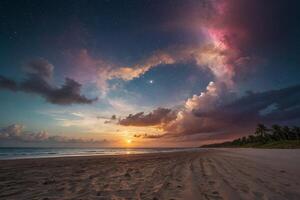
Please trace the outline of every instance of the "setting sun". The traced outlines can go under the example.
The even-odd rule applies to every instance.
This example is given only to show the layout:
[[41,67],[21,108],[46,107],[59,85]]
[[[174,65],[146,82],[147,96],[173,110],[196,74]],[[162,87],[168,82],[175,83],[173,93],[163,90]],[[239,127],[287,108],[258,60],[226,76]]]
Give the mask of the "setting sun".
[[131,144],[132,142],[132,140],[130,139],[128,139],[126,140],[127,144]]

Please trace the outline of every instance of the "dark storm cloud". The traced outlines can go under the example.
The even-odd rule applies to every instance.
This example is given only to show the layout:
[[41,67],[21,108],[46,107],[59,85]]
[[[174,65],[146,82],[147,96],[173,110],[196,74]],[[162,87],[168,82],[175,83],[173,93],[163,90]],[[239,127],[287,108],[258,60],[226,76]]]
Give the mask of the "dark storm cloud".
[[176,115],[177,114],[170,109],[162,108],[158,108],[147,114],[144,114],[144,112],[133,114],[128,115],[126,118],[119,120],[119,124],[121,125],[128,126],[151,126],[160,125],[166,123],[167,123],[172,120],[175,119]]
[[[134,137],[143,138],[161,138],[177,140],[178,137],[188,140],[191,138],[199,138],[199,140],[220,139],[227,139],[238,136],[252,133],[257,123],[265,123],[270,125],[274,123],[295,125],[294,122],[300,122],[300,85],[297,85],[286,88],[255,93],[253,92],[248,92],[248,94],[242,97],[237,97],[233,93],[233,99],[225,102],[209,109],[203,109],[199,110],[195,109],[191,111],[185,110],[179,111],[177,115],[182,120],[173,120],[176,118],[174,117],[160,124],[161,120],[155,120],[155,125],[160,125],[166,133],[159,135],[138,134]],[[130,115],[124,119],[127,124],[125,125],[140,126],[147,126],[147,116],[142,113],[138,113],[134,115]],[[172,113],[169,109],[168,113]]]
[[[246,119],[250,120],[251,118],[257,121],[276,122],[276,118],[281,120],[279,121],[283,121],[300,118],[300,112],[298,115],[294,115],[294,112],[298,110],[299,112],[300,102],[300,85],[296,85],[287,88],[257,93],[250,93],[246,96],[239,99],[228,105],[222,107],[217,110],[224,114],[224,116],[228,115],[233,116],[233,120],[242,119]],[[266,112],[260,112],[262,111],[268,111]],[[278,116],[273,116],[276,114]]]
[[90,104],[98,99],[90,99],[80,94],[81,84],[70,78],[66,78],[64,84],[60,87],[53,86],[49,82],[52,76],[53,66],[47,61],[42,59],[38,59],[30,62],[26,67],[27,75],[24,81],[17,83],[16,81],[0,76],[0,88],[9,90],[14,91],[19,91],[36,94],[41,96],[51,103],[60,105],[79,104]]
[[18,90],[17,89],[17,85],[15,81],[0,75],[0,89],[8,89],[14,91]]
[[97,99],[89,99],[86,97],[80,94],[80,92],[81,84],[80,84],[73,80],[69,78],[65,78],[65,83],[59,88],[49,85],[49,83],[43,79],[37,76],[30,76],[28,79],[21,83],[19,87],[21,91],[38,94],[42,96],[49,102],[54,104],[65,105],[76,103],[81,104],[89,104],[95,101]]
[[282,89],[256,93],[250,93],[245,96],[235,100],[230,103],[219,106],[212,110],[204,112],[204,111],[193,110],[193,112],[196,117],[195,122],[190,127],[186,127],[182,134],[195,134],[212,132],[227,133],[240,131],[242,133],[251,133],[254,126],[258,123],[265,123],[269,124],[278,123],[288,123],[292,120],[300,120],[300,85],[294,86]]

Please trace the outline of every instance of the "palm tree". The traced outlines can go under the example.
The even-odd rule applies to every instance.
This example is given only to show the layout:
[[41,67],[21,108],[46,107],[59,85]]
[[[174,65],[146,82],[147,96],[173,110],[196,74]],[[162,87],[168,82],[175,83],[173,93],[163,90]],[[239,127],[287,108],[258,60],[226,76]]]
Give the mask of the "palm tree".
[[282,140],[286,139],[285,138],[285,137],[282,130],[281,126],[275,124],[275,125],[272,126],[272,129],[273,135],[276,139],[277,141]]
[[250,143],[254,143],[256,138],[254,137],[256,136],[250,135],[249,134],[248,140]]
[[239,138],[235,140],[231,143],[234,145],[241,145],[241,139]]
[[300,127],[294,126],[296,127],[293,127],[292,131],[294,134],[296,138],[294,139],[299,140],[300,140]]
[[268,130],[266,126],[262,124],[258,124],[256,129],[255,134],[259,136],[264,137]]
[[242,144],[246,144],[247,142],[247,141],[246,137],[242,137],[241,142]]
[[292,135],[291,134],[290,128],[288,126],[284,126],[283,128],[283,132],[286,137],[287,140],[293,139]]

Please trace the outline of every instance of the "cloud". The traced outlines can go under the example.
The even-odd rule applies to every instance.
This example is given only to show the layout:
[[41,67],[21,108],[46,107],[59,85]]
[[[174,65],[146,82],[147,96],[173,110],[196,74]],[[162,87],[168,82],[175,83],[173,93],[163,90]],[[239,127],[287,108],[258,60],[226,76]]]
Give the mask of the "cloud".
[[[193,62],[200,68],[204,68],[214,75],[214,83],[221,81],[227,85],[232,87],[235,85],[235,81],[246,77],[245,72],[253,71],[253,65],[257,62],[265,61],[261,51],[270,52],[273,48],[277,50],[287,43],[292,44],[296,47],[297,42],[290,42],[296,39],[298,31],[293,20],[297,19],[296,9],[288,13],[288,4],[281,2],[275,2],[271,3],[266,7],[265,3],[255,0],[251,1],[239,0],[207,0],[199,2],[189,2],[184,5],[175,6],[169,12],[171,24],[166,25],[165,29],[169,29],[174,31],[174,27],[182,31],[187,31],[191,34],[197,34],[200,39],[200,43],[195,45],[183,44],[158,50],[150,54],[146,58],[139,61],[128,66],[111,62],[101,57],[92,55],[86,48],[82,50],[72,57],[73,63],[76,68],[72,70],[73,75],[80,80],[96,82],[101,92],[105,95],[110,89],[116,88],[110,85],[110,80],[117,79],[125,81],[130,81],[143,75],[153,68],[185,62]],[[288,34],[294,36],[290,38]]]
[[15,81],[0,75],[0,89],[6,89],[14,91],[17,91],[18,87]]
[[136,134],[132,136],[136,138],[150,139],[154,139],[161,138],[165,136],[164,134],[150,134],[144,133],[146,134]]
[[119,124],[125,126],[155,126],[164,124],[169,122],[174,119],[175,119],[176,115],[176,113],[170,109],[162,108],[158,108],[147,114],[144,114],[144,112],[133,114],[128,115],[127,117],[119,120]]
[[[223,106],[217,108],[215,112],[221,113],[215,118],[226,119],[230,116],[232,121],[245,119],[251,123],[262,121],[260,122],[271,123],[286,122],[290,120],[300,119],[299,111],[300,105],[300,85],[296,85],[290,87],[281,89],[262,92],[254,93],[249,93],[249,94]],[[195,114],[200,117],[207,114],[201,112],[195,111]]]
[[110,80],[117,79],[125,81],[130,81],[134,79],[139,77],[148,71],[154,66],[166,64],[173,64],[174,62],[173,58],[165,52],[161,52],[155,53],[149,57],[137,64],[130,66],[125,66],[113,63],[103,58],[99,57],[95,57],[90,54],[87,49],[83,49],[73,55],[70,55],[71,64],[75,66],[70,75],[83,82],[92,82],[96,83],[96,84],[104,96],[109,90],[113,88],[108,83]]
[[[182,137],[206,134],[206,139],[210,135],[219,136],[223,135],[225,137],[233,133],[248,133],[252,126],[259,121],[270,122],[276,122],[275,118],[279,118],[283,121],[289,119],[296,118],[298,112],[296,108],[289,111],[278,111],[279,104],[263,116],[259,114],[277,101],[271,94],[271,100],[267,102],[257,109],[246,104],[239,107],[238,102],[243,100],[237,98],[236,94],[232,92],[238,78],[245,66],[250,67],[252,61],[257,59],[250,50],[259,46],[253,39],[257,36],[260,38],[255,31],[244,25],[248,23],[246,18],[240,19],[236,13],[242,14],[238,8],[247,9],[247,3],[239,3],[233,0],[228,1],[215,1],[210,9],[216,14],[211,15],[200,24],[202,32],[206,37],[205,41],[199,46],[184,46],[180,48],[170,49],[163,51],[168,57],[172,58],[173,63],[184,62],[194,62],[198,67],[206,69],[214,75],[214,79],[209,83],[205,90],[198,95],[194,95],[186,101],[182,109],[179,110],[175,119],[170,121],[162,126],[165,132],[164,138],[173,137]],[[263,103],[258,98],[259,94],[255,94],[253,107],[258,102]],[[139,119],[139,116],[143,116],[142,112],[130,117]],[[276,117],[269,114],[277,112]],[[282,100],[289,97],[281,96]],[[157,65],[150,65],[150,69]],[[230,102],[233,109],[229,109]],[[250,108],[246,111],[244,107]],[[236,7],[235,2],[240,6]],[[255,21],[252,25],[258,24]],[[291,91],[296,92],[295,88]],[[263,97],[267,99],[268,95]]]
[[42,131],[35,133],[24,133],[24,126],[22,125],[16,124],[12,124],[14,125],[10,125],[1,129],[0,130],[0,136],[1,140],[17,140],[29,142],[32,141],[41,141],[45,140],[49,138],[48,133],[44,131]]
[[[278,123],[287,123],[292,120],[300,120],[300,86],[296,85],[288,88],[263,92],[249,94],[240,98],[236,98],[233,100],[216,105],[213,109],[207,110],[201,108],[192,110],[193,115],[190,115],[191,119],[184,117],[173,124],[173,128],[177,126],[181,126],[182,133],[187,134],[193,134],[209,132],[213,132],[228,133],[233,132],[250,133],[255,125],[260,122],[269,124]],[[261,113],[273,105],[277,105],[273,109],[269,109],[267,113]],[[191,125],[183,127],[183,126],[187,120]],[[172,127],[168,130],[172,132]]]
[[[178,112],[177,118],[169,123],[164,127],[166,134],[181,137],[187,135],[208,134],[218,136],[227,137],[232,133],[244,134],[249,133],[257,122],[272,123],[287,123],[292,120],[299,120],[299,98],[299,86],[292,87],[283,89],[258,93],[239,98],[232,92],[237,80],[245,66],[250,67],[251,62],[260,60],[256,57],[265,56],[263,51],[270,50],[278,52],[282,47],[282,34],[278,34],[285,28],[277,28],[289,24],[294,30],[294,25],[289,22],[278,23],[274,18],[273,14],[281,22],[286,18],[281,12],[281,8],[286,8],[284,4],[276,2],[270,5],[266,11],[264,3],[256,1],[249,1],[230,0],[226,1],[212,1],[211,11],[214,13],[197,25],[201,26],[202,32],[207,36],[206,41],[209,45],[198,51],[193,49],[197,64],[208,68],[214,75],[215,79],[210,82],[205,91],[188,99],[184,104],[184,108]],[[284,43],[285,43],[288,37],[283,38]],[[294,15],[294,13],[285,13],[288,15]],[[283,104],[288,107],[283,109]],[[291,34],[294,36],[297,31]],[[274,41],[281,41],[275,44]],[[260,23],[256,23],[259,19]]]
[[29,74],[38,75],[42,78],[45,79],[51,79],[52,77],[54,66],[46,60],[41,58],[39,59],[33,60],[28,63],[25,67],[25,69]]
[[[176,118],[163,126],[166,135],[173,136],[181,136],[203,134],[216,134],[220,135],[232,132],[246,133],[257,121],[276,122],[275,118],[279,118],[283,121],[291,118],[297,119],[298,107],[289,111],[278,110],[279,104],[262,117],[259,113],[277,101],[271,94],[272,99],[264,104],[258,98],[259,94],[255,94],[254,101],[253,107],[246,104],[238,108],[235,108],[242,99],[237,99],[236,95],[232,92],[238,78],[245,66],[250,67],[251,62],[259,60],[257,57],[262,55],[252,50],[260,49],[265,50],[270,39],[265,35],[273,36],[270,31],[261,31],[261,25],[254,20],[250,20],[252,15],[267,16],[271,13],[264,13],[263,5],[255,1],[242,1],[231,0],[227,1],[211,1],[210,13],[214,13],[201,21],[193,20],[200,24],[192,24],[201,28],[202,33],[206,36],[204,43],[198,46],[178,48],[170,53],[174,58],[174,62],[181,62],[194,61],[198,67],[207,69],[214,75],[214,79],[208,85],[205,91],[201,92],[200,95],[194,95],[185,102],[184,108],[179,111]],[[271,18],[263,17],[263,23],[268,22]],[[271,30],[274,23],[266,23]],[[262,43],[257,43],[257,38],[261,39]],[[263,107],[259,107],[256,103],[263,104]],[[277,113],[276,117],[269,113]],[[277,8],[278,4],[270,6]],[[283,100],[289,97],[282,96]],[[230,109],[230,103],[234,103]],[[253,9],[255,12],[248,11]],[[256,11],[255,8],[261,8]],[[243,107],[250,108],[247,110]],[[294,94],[297,91],[293,90]],[[258,106],[258,111],[255,106]],[[266,95],[264,98],[268,99]]]
[[25,126],[18,124],[13,124],[6,127],[0,128],[0,145],[5,145],[11,143],[24,144],[28,143],[49,144],[106,144],[110,142],[106,140],[90,140],[74,138],[71,138],[55,135],[50,136],[46,131],[34,132],[32,132],[24,131]]
[[11,79],[0,76],[0,88],[10,90],[15,92],[19,91],[36,94],[41,96],[51,103],[60,105],[79,104],[90,104],[98,99],[96,98],[90,99],[80,94],[81,84],[72,79],[68,78],[65,79],[65,83],[60,87],[53,86],[49,82],[52,76],[53,66],[47,61],[42,59],[38,59],[30,62],[25,68],[27,72],[25,80],[24,80],[19,83]]
[[63,105],[67,105],[76,103],[79,104],[90,104],[95,101],[98,99],[89,99],[86,97],[80,94],[80,92],[81,84],[80,84],[73,80],[69,78],[65,78],[65,83],[59,88],[54,87],[50,85],[49,84],[49,83],[37,76],[32,76],[20,84],[20,90],[29,93],[33,93],[38,94],[42,96],[49,102],[54,104]]
[[[109,119],[104,121],[104,124],[108,124],[117,122],[117,120],[118,120],[116,115],[112,115],[110,119],[109,117]],[[98,116],[97,118],[99,119]]]
[[[187,140],[190,138],[197,138],[202,141],[216,139],[230,139],[235,135],[244,135],[252,132],[257,123],[262,123],[271,124],[278,123],[291,124],[300,122],[300,85],[297,85],[281,89],[255,93],[250,91],[246,96],[238,97],[233,93],[228,92],[225,86],[221,92],[212,81],[204,92],[200,96],[195,96],[187,100],[184,107],[177,112],[176,118],[160,124],[163,130],[163,134],[153,136],[149,135],[137,134],[136,137],[143,138],[160,138],[170,140],[179,141],[175,138],[181,138],[180,141]],[[134,115],[130,115],[129,119],[136,120],[131,125],[139,126],[143,124],[139,122],[148,115],[138,114]],[[155,124],[159,126],[159,119]]]
[[[176,136],[202,134],[227,134],[231,131],[240,132],[248,131],[252,124],[259,120],[268,121],[276,121],[275,118],[286,119],[294,118],[297,114],[297,108],[286,111],[279,110],[278,104],[271,101],[258,111],[251,102],[248,103],[255,108],[248,110],[244,109],[249,105],[238,106],[238,102],[249,96],[239,98],[232,92],[243,71],[248,71],[251,66],[261,59],[257,58],[264,55],[260,52],[273,47],[277,50],[289,37],[282,38],[281,30],[286,30],[286,20],[293,19],[282,15],[280,7],[286,8],[286,4],[278,2],[273,3],[266,9],[265,4],[259,1],[229,0],[212,1],[207,0],[194,9],[198,14],[188,14],[188,20],[179,23],[181,29],[187,26],[197,27],[197,31],[201,31],[202,40],[201,44],[176,46],[157,51],[135,64],[127,66],[112,64],[101,59],[95,59],[84,50],[80,59],[86,63],[81,66],[91,66],[94,75],[96,74],[95,80],[100,80],[100,88],[106,92],[110,89],[109,80],[118,79],[125,81],[130,81],[141,76],[153,68],[180,63],[190,63],[213,74],[213,78],[204,91],[194,95],[185,102],[182,109],[177,112],[172,119],[162,124],[162,119],[161,115],[154,116],[153,112],[146,114],[142,112],[130,115],[119,121],[119,125],[130,126],[161,126],[166,134]],[[274,10],[277,20],[285,23],[278,23],[273,18]],[[272,110],[267,109],[272,105],[276,105]],[[287,13],[285,9],[286,16],[295,15]],[[269,111],[261,116],[265,109]],[[178,13],[181,19],[183,17],[182,13]],[[279,112],[276,116],[269,114]],[[292,36],[299,32],[295,31]],[[259,101],[257,98],[252,101]]]
[[236,46],[238,46],[241,51],[247,51],[248,54],[258,50],[269,50],[276,51],[279,49],[283,50],[282,45],[287,45],[287,43],[293,46],[295,45],[294,40],[297,36],[299,29],[295,20],[299,17],[296,7],[295,2],[285,2],[279,1],[268,3],[256,0],[251,1],[243,0],[228,0],[224,1],[216,2],[216,8],[220,11],[218,16],[214,17],[209,23],[213,26],[220,28],[226,29],[226,33],[227,43]]
[[[74,62],[75,68],[73,75],[77,79],[88,82],[93,81],[97,84],[99,89],[105,94],[112,88],[108,82],[111,80],[118,79],[124,81],[130,81],[141,76],[156,67],[167,66],[179,63],[191,63],[202,69],[206,69],[215,76],[216,79],[222,79],[227,85],[232,85],[233,77],[235,74],[234,69],[226,63],[229,53],[229,49],[221,49],[217,44],[213,44],[210,41],[200,45],[188,46],[179,46],[156,51],[151,55],[136,64],[129,66],[123,66],[114,64],[106,61],[100,58],[94,58],[89,54],[87,50],[82,50],[79,54]],[[236,62],[240,65],[245,62]],[[243,59],[239,57],[235,59]]]
[[[251,38],[252,30],[249,30],[243,25],[248,23],[245,17],[239,24],[239,16],[231,13],[238,13],[242,15],[235,5],[238,4],[241,8],[245,9],[245,3],[240,3],[235,0],[223,1],[207,1],[188,5],[193,5],[193,14],[191,16],[185,12],[188,17],[184,24],[180,19],[180,28],[186,29],[185,24],[197,23],[192,27],[200,27],[202,39],[201,43],[196,45],[184,44],[155,51],[147,57],[139,62],[130,66],[124,66],[105,61],[103,58],[95,58],[90,55],[86,49],[82,50],[76,58],[77,74],[82,77],[82,74],[88,72],[97,83],[101,91],[105,93],[110,89],[108,82],[114,79],[119,79],[125,81],[130,81],[143,75],[153,68],[180,63],[192,63],[201,69],[205,69],[214,75],[214,82],[222,82],[229,87],[232,87],[240,71],[246,70],[245,66],[249,67],[253,62],[258,60],[248,49],[253,42],[248,42]],[[181,12],[179,17],[185,19]],[[198,14],[195,14],[195,10]]]

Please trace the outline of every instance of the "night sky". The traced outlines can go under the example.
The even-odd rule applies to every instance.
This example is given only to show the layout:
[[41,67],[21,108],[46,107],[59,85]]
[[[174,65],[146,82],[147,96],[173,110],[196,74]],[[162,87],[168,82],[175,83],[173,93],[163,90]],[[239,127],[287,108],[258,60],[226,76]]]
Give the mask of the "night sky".
[[1,0],[0,7],[0,146],[128,146],[132,147],[157,146],[198,146],[202,144],[227,140],[253,133],[257,123],[289,125],[300,125],[300,21],[299,5],[296,1],[226,0],[135,0],[125,1],[67,0],[61,1]]

